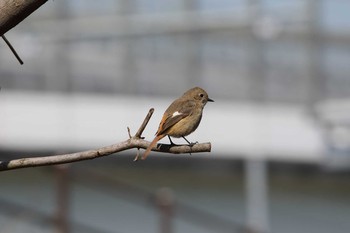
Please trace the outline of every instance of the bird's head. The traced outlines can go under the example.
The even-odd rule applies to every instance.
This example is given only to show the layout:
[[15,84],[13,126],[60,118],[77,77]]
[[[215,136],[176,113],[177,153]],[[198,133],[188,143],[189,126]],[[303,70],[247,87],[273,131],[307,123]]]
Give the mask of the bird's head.
[[195,87],[191,89],[184,93],[184,96],[188,96],[190,98],[203,104],[203,106],[208,102],[214,102],[214,100],[210,99],[206,91],[199,87]]

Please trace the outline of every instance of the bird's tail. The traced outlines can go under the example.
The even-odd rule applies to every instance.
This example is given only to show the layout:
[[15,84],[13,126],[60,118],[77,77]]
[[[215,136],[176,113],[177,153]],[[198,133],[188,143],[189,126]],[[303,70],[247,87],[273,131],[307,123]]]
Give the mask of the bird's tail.
[[153,140],[146,150],[142,156],[142,160],[145,160],[154,146],[156,145],[158,141],[164,137],[166,136],[164,135],[160,134],[162,135],[157,135]]

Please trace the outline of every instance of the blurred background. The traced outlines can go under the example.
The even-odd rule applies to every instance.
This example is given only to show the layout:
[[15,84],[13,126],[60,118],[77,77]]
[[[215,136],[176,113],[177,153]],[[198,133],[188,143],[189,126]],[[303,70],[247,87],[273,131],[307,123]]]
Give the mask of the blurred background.
[[131,150],[104,158],[61,166],[15,170],[1,173],[0,210],[0,233],[15,232],[159,232],[164,233],[187,232],[191,233],[222,232],[344,233],[350,231],[350,31],[350,2],[343,0],[190,0],[57,0],[48,2],[6,35],[25,62],[21,67],[4,42],[0,42],[0,124],[0,160],[73,152],[105,146],[128,139],[127,126],[135,133],[151,107],[155,107],[155,113],[144,133],[147,140],[151,140],[166,107],[189,88],[196,86],[203,87],[215,101],[206,106],[201,124],[195,133],[188,136],[189,141],[212,142],[212,153],[186,155],[171,155],[152,153],[145,162],[132,162],[137,150]]

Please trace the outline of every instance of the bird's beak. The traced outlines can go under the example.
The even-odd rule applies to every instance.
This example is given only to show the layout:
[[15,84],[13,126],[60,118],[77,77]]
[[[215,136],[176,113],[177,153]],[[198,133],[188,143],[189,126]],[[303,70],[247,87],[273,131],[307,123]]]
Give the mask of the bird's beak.
[[207,101],[209,102],[213,102],[215,101],[209,98],[208,99]]

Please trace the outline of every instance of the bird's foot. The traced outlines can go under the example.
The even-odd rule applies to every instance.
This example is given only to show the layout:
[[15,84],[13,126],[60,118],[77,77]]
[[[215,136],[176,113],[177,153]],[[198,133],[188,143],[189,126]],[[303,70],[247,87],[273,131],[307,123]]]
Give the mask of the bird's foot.
[[195,142],[191,142],[190,141],[189,146],[192,147],[200,142],[197,141]]

